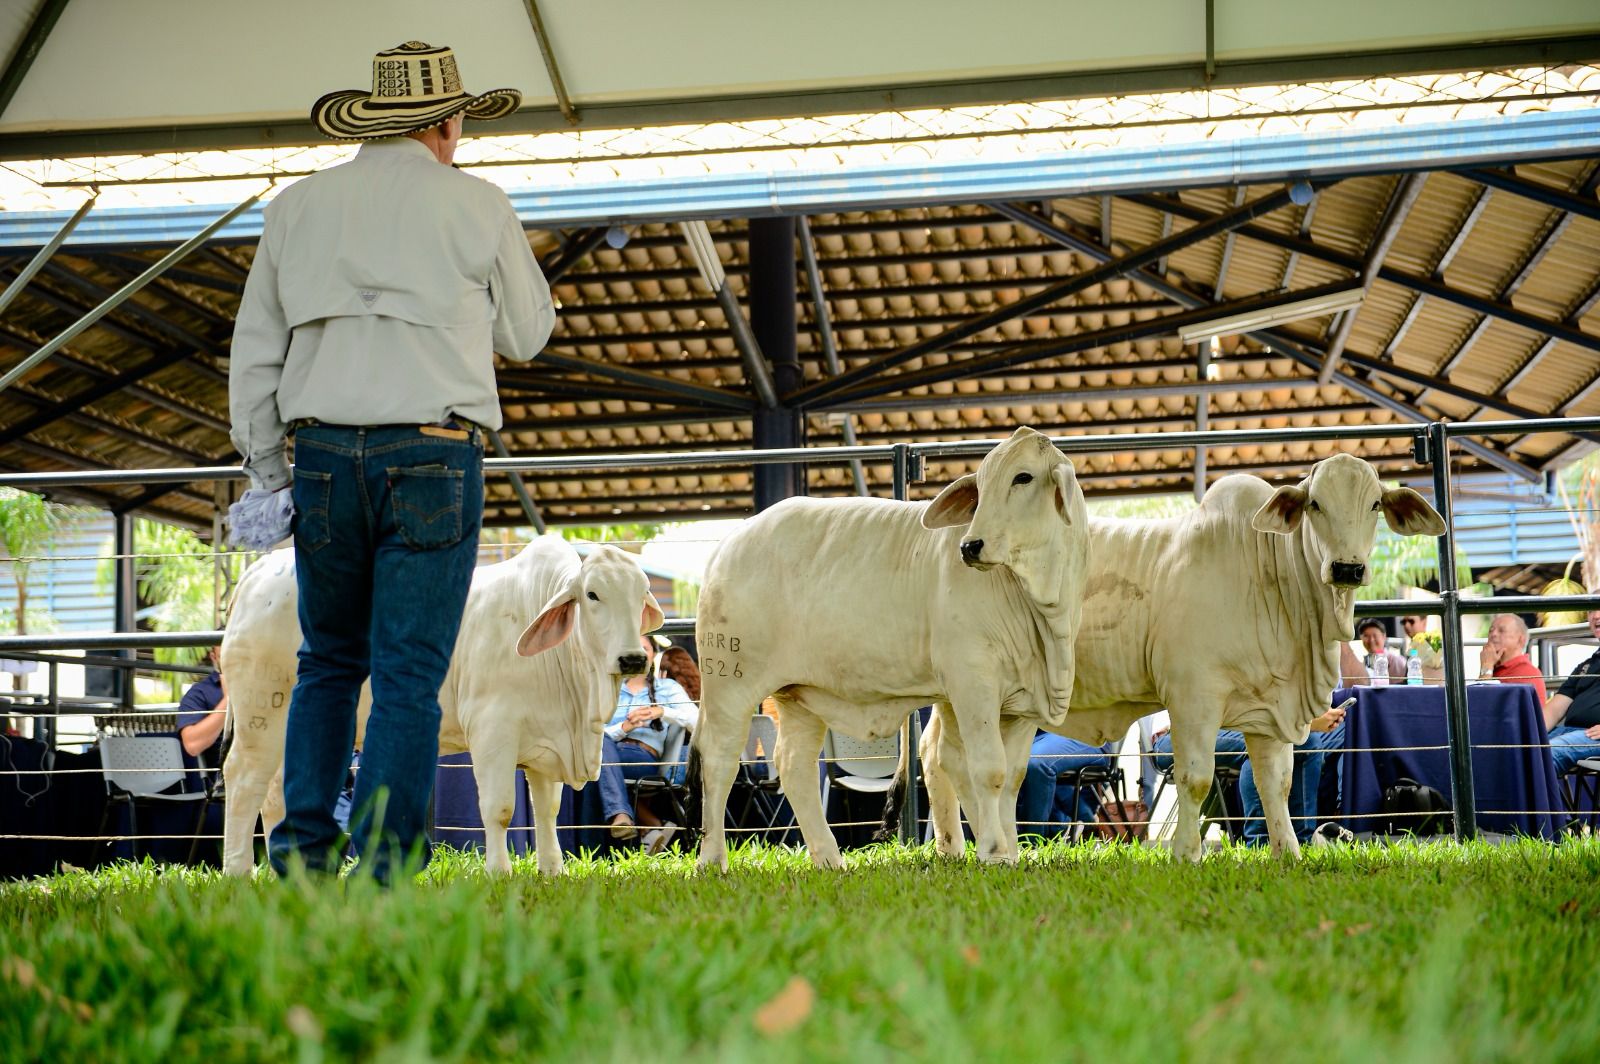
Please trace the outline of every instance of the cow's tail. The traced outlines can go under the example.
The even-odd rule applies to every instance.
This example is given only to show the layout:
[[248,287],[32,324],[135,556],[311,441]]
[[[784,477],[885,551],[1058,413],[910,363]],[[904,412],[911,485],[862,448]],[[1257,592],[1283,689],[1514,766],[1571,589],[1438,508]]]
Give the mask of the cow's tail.
[[689,745],[685,776],[684,813],[687,822],[685,826],[688,841],[696,839],[702,828],[702,815],[704,796],[704,788],[702,776],[702,758],[693,733],[689,737]]
[[873,842],[892,842],[898,838],[901,814],[904,805],[909,777],[909,744],[902,742],[900,746],[899,758],[890,789],[886,794],[885,805],[881,823],[872,836]]

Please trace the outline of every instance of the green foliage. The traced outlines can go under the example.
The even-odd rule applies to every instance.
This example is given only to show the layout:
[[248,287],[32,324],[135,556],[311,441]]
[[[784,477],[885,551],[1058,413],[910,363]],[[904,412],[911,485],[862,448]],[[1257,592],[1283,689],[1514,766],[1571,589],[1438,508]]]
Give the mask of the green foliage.
[[55,623],[49,612],[28,603],[28,585],[35,559],[48,554],[56,537],[73,522],[92,516],[92,510],[49,502],[35,494],[8,487],[0,487],[0,557],[10,562],[13,571],[16,594],[15,604],[4,609],[4,623],[18,633],[54,630]]
[[[210,546],[189,529],[144,519],[135,521],[134,538],[138,557],[135,561],[135,576],[138,599],[149,606],[144,618],[153,631],[204,631],[216,627],[217,566]],[[156,661],[168,664],[196,664],[205,657],[205,648],[160,648],[154,651]],[[97,569],[97,583],[108,592],[115,582],[115,561],[105,557]],[[222,562],[231,583],[242,571],[244,563],[242,554],[224,553]],[[172,698],[180,698],[182,685],[191,678],[182,674],[169,674]]]
[[658,537],[665,526],[659,523],[618,523],[592,526],[564,526],[552,529],[568,541],[613,542],[643,543]]
[[[1592,959],[1600,953],[1600,839],[1569,841],[1338,847],[1282,863],[1263,851],[1228,848],[1196,866],[1174,864],[1158,849],[1052,844],[1025,850],[1019,868],[987,867],[890,845],[853,852],[845,874],[813,871],[802,854],[776,847],[735,847],[729,875],[695,875],[689,856],[571,861],[562,880],[541,879],[523,858],[508,881],[486,879],[479,856],[441,848],[421,882],[382,893],[361,880],[303,885],[133,864],[0,886],[0,1042],[12,1057],[82,1061],[265,1060],[706,1060],[790,1062],[952,1060],[1575,1061],[1600,1059],[1600,1025],[1594,1022]],[[798,977],[801,993],[777,998]]]
[[673,600],[676,613],[682,617],[696,617],[701,586],[698,582],[683,577],[673,577]]
[[[1357,598],[1367,600],[1396,598],[1407,588],[1420,587],[1439,577],[1438,539],[1430,537],[1405,537],[1397,535],[1380,522],[1376,544],[1367,562],[1372,582],[1358,591]],[[1456,550],[1456,573],[1458,586],[1466,587],[1472,584],[1471,566],[1465,552],[1458,546]]]

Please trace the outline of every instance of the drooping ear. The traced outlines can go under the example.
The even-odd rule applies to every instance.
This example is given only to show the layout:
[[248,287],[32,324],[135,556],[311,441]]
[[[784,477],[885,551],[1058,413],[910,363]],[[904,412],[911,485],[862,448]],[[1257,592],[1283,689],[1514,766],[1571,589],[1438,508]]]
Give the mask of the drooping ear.
[[577,582],[573,581],[547,603],[539,615],[526,629],[519,638],[516,649],[519,656],[530,657],[558,646],[570,636],[575,625],[577,609]]
[[640,634],[644,635],[654,631],[661,627],[664,622],[664,614],[653,594],[648,589],[645,593],[640,622]]
[[1055,486],[1054,499],[1056,510],[1063,521],[1070,526],[1081,520],[1086,512],[1082,499],[1082,494],[1077,485],[1074,466],[1069,460],[1056,464],[1052,470],[1052,478]]
[[941,491],[921,517],[923,527],[930,530],[971,524],[978,505],[979,495],[975,474],[967,474],[958,478]]
[[1252,526],[1255,531],[1280,534],[1291,534],[1299,525],[1303,517],[1308,496],[1304,489],[1294,486],[1284,486],[1278,488],[1252,518]]
[[1381,504],[1388,526],[1397,534],[1407,536],[1426,536],[1435,537],[1443,535],[1446,527],[1442,518],[1423,496],[1409,488],[1386,489],[1381,498]]

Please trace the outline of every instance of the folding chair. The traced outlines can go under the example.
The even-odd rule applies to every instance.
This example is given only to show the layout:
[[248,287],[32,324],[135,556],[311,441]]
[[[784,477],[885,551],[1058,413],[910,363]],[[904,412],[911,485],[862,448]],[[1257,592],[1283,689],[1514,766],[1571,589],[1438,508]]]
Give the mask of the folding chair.
[[1568,831],[1595,833],[1600,827],[1600,758],[1587,758],[1577,762],[1573,770],[1561,776],[1560,781],[1564,803],[1569,819],[1567,826]]
[[892,787],[899,756],[899,732],[882,739],[866,741],[854,739],[830,730],[824,736],[823,755],[826,766],[822,787],[822,799],[825,815],[831,816],[831,802],[835,786],[845,791],[863,794],[884,794]]
[[[1117,763],[1124,740],[1118,740],[1113,749],[1111,766],[1087,763],[1079,767],[1067,769],[1057,774],[1056,785],[1058,789],[1064,786],[1072,788],[1071,807],[1075,818],[1083,791],[1090,791],[1095,794],[1101,806],[1110,801],[1121,801],[1126,799],[1125,773]],[[1089,825],[1074,819],[1067,829],[1073,841],[1081,841]]]
[[[759,809],[765,822],[762,826],[763,833],[773,831],[780,814],[782,782],[777,776],[775,769],[775,749],[777,742],[777,723],[774,718],[759,713],[752,717],[739,771],[739,778],[745,790],[745,801],[732,827],[750,827],[752,812]],[[755,768],[762,765],[765,771],[758,774]]]
[[[1236,841],[1243,837],[1242,816],[1234,816],[1230,811],[1226,797],[1232,787],[1236,787],[1240,774],[1240,767],[1217,765],[1214,770],[1213,784],[1201,806],[1200,815],[1202,836],[1210,823],[1220,823],[1225,833]],[[1166,788],[1174,782],[1175,764],[1163,769],[1155,769],[1157,783],[1148,804],[1153,822],[1159,800]],[[1169,818],[1162,823],[1160,832],[1150,831],[1151,840],[1167,841],[1176,825],[1176,818]],[[1141,728],[1141,760],[1153,766],[1153,759],[1149,757],[1154,740]]]
[[686,846],[692,842],[695,826],[690,821],[685,804],[688,797],[688,782],[674,782],[670,777],[689,738],[687,730],[679,724],[669,724],[660,763],[655,774],[625,781],[637,811],[641,802],[659,799],[665,802],[669,811],[669,817],[683,832]]
[[[211,796],[208,788],[195,792],[186,790],[187,773],[180,741],[175,737],[151,735],[102,735],[98,739],[107,794],[98,835],[104,836],[113,810],[119,804],[127,805],[133,858],[137,861],[140,855],[136,810],[140,801],[198,803],[199,808],[187,863],[193,865]],[[179,788],[178,793],[165,793],[175,786]]]

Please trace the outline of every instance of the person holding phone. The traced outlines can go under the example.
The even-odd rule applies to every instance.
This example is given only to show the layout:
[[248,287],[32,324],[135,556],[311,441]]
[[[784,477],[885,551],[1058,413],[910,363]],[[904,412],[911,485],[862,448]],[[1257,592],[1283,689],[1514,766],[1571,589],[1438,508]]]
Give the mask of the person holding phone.
[[[599,782],[602,810],[613,838],[624,840],[636,837],[638,823],[655,829],[677,828],[664,822],[645,805],[635,809],[628,794],[625,780],[668,774],[672,767],[663,761],[670,726],[692,730],[698,719],[698,707],[676,681],[657,674],[657,645],[649,635],[641,639],[648,661],[645,673],[625,679],[620,688],[616,710],[604,730],[602,764]],[[672,837],[670,829],[655,837],[663,844]]]

